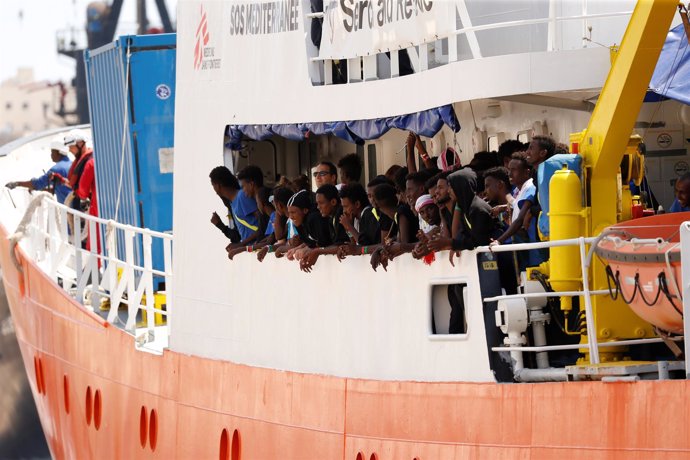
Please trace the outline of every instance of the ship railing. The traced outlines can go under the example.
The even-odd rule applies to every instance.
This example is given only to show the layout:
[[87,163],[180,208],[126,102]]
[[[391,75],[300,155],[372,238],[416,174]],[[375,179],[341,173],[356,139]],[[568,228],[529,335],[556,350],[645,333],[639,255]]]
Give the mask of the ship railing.
[[[172,235],[131,226],[89,215],[59,203],[46,193],[38,193],[26,211],[31,214],[25,233],[30,257],[81,304],[92,307],[93,311],[105,316],[109,323],[123,326],[126,331],[135,335],[137,345],[151,351],[162,351],[167,345],[170,328],[170,316],[173,309]],[[163,270],[154,269],[152,259],[152,245],[157,239],[162,242],[164,265]],[[165,332],[157,335],[157,318],[166,317],[168,327],[159,327]],[[154,292],[154,280],[165,281],[165,291]],[[142,249],[144,265],[137,264],[135,256],[138,246]],[[165,308],[156,307],[156,298],[165,295]],[[117,240],[124,239],[124,254],[119,254]],[[145,318],[145,324],[137,324],[137,316],[140,311]],[[127,306],[123,319],[120,315],[120,305]],[[101,250],[101,235],[105,235],[104,251]],[[88,239],[88,250],[82,243]]]
[[[514,370],[517,381],[533,381],[566,380],[567,376],[564,369],[523,369],[522,364],[522,352],[542,353],[553,351],[587,349],[590,364],[595,365],[600,363],[599,348],[624,347],[665,342],[663,338],[650,338],[619,340],[600,342],[593,331],[597,331],[592,305],[592,296],[610,295],[609,289],[595,290],[590,289],[589,274],[594,254],[593,245],[598,238],[579,237],[577,238],[543,242],[510,244],[477,248],[477,252],[482,253],[514,252],[568,246],[579,246],[580,265],[582,269],[582,289],[574,291],[523,293],[485,297],[483,302],[495,302],[516,299],[545,298],[554,297],[582,297],[584,301],[587,336],[587,343],[556,345],[542,345],[528,346],[508,340],[505,346],[495,346],[490,349],[495,352],[510,352],[514,362]],[[687,228],[687,249],[690,254],[690,224]],[[682,286],[690,287],[690,272],[687,281]],[[685,295],[683,299],[688,299],[690,295]],[[673,338],[669,340],[680,340],[680,338]],[[690,362],[685,367],[689,368]]]
[[[584,48],[592,44],[596,46],[604,46],[592,37],[592,23],[632,16],[633,10],[592,13],[588,12],[587,0],[584,0],[578,14],[558,15],[560,9],[557,1],[550,1],[546,15],[542,17],[498,22],[474,25],[463,1],[458,1],[457,14],[462,21],[463,26],[447,33],[438,34],[398,49],[384,49],[372,50],[368,54],[345,59],[347,63],[348,83],[394,78],[400,76],[400,66],[399,53],[404,51],[408,53],[414,72],[418,73],[455,62],[471,59],[537,51],[555,51]],[[312,66],[312,83],[318,85],[330,85],[334,83],[332,72],[332,62],[340,60],[333,56],[321,55],[314,45],[310,50],[310,62]],[[532,26],[536,27],[546,25],[545,42],[533,43],[534,37],[542,34],[532,33],[521,48],[520,41],[515,39],[508,42],[501,36],[496,36],[494,40],[487,40],[486,32],[506,30]],[[581,22],[581,34],[572,30],[564,32],[563,25],[575,21]],[[462,54],[457,39],[463,35],[466,39],[466,47],[470,53],[467,57]],[[323,20],[326,15],[322,12],[314,12],[306,15],[309,20]],[[621,34],[611,42],[619,42],[625,28],[621,28]],[[476,33],[485,33],[484,40],[479,40]],[[600,30],[607,30],[612,28],[602,24]]]

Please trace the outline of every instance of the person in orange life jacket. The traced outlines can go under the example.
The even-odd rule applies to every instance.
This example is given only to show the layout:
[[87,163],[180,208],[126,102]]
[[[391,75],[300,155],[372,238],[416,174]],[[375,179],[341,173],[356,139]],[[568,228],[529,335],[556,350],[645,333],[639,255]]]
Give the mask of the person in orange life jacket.
[[214,191],[222,201],[227,210],[228,225],[224,224],[219,215],[215,212],[212,213],[211,222],[216,227],[233,243],[239,243],[242,239],[235,223],[231,206],[231,202],[227,197],[229,194],[229,189],[237,185],[237,181],[227,167],[223,166],[215,167],[210,173],[209,176]]
[[[96,187],[95,168],[93,154],[93,150],[86,144],[88,139],[84,133],[80,130],[75,129],[67,134],[64,139],[65,145],[78,160],[73,161],[73,167],[68,174],[68,178],[73,191],[72,207],[85,212],[92,216],[98,216],[98,208]],[[97,250],[100,254],[100,232],[96,232]],[[91,250],[91,238],[88,237],[85,244],[86,249]]]
[[339,247],[337,255],[341,260],[349,255],[361,255],[369,253],[369,246],[379,244],[381,240],[381,233],[379,223],[373,212],[373,208],[369,203],[366,192],[360,184],[354,183],[342,187],[340,191],[341,202],[343,209],[343,214],[340,219],[341,223],[354,243],[345,244]]
[[300,269],[309,273],[321,254],[333,255],[337,253],[339,246],[348,242],[349,238],[344,227],[340,222],[340,218],[343,212],[338,191],[335,185],[327,184],[317,188],[316,195],[317,208],[320,213],[322,218],[326,220],[331,244],[325,247],[318,247],[310,248],[303,256],[300,263]]
[[398,202],[395,188],[387,184],[383,184],[376,187],[374,191],[374,197],[382,212],[393,220],[393,225],[390,230],[382,245],[373,250],[371,258],[371,264],[374,271],[381,264],[385,271],[388,261],[405,252],[409,252],[413,250],[417,241],[417,233],[419,229],[418,219],[407,204]]
[[288,235],[288,229],[287,222],[288,218],[287,203],[294,193],[289,187],[277,187],[273,190],[272,203],[275,209],[273,221],[273,232],[266,241],[267,244],[258,250],[257,255],[257,261],[262,262],[267,254],[271,252],[275,252],[276,248],[287,243]]
[[[97,212],[97,205],[90,203],[85,199],[89,198],[95,201],[95,180],[93,166],[93,150],[87,146],[87,137],[84,132],[78,129],[74,129],[67,134],[64,139],[64,143],[75,158],[68,172],[67,180],[73,191],[73,198],[71,202],[71,207],[78,210],[85,210],[90,206],[94,206],[94,212]],[[86,186],[82,190],[81,196],[77,193],[86,169],[87,163],[90,163]],[[93,197],[90,197],[90,190],[93,185]]]
[[288,259],[292,259],[301,260],[304,255],[312,248],[329,246],[331,243],[330,233],[328,227],[328,223],[313,206],[308,191],[299,191],[292,196],[288,202],[288,217],[293,221],[297,235],[299,241],[297,245],[290,248],[285,251],[285,245],[275,251],[278,258],[285,252]]

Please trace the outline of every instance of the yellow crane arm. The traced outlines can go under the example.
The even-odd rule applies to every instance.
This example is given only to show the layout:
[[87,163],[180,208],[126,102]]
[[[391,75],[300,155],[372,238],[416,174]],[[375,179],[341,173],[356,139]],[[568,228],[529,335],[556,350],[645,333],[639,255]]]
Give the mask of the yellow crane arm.
[[640,0],[635,7],[620,47],[584,135],[580,149],[585,161],[585,166],[589,169],[591,205],[591,225],[587,230],[589,235],[597,234],[605,227],[616,223],[617,207],[616,199],[617,173],[646,92],[678,4],[678,0]]

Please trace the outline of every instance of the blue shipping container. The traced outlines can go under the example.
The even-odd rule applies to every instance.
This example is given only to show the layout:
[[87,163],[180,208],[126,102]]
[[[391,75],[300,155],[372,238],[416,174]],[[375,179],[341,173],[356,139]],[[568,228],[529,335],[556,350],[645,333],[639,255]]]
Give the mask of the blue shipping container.
[[[93,135],[99,217],[161,232],[172,231],[174,111],[176,58],[176,33],[138,36],[124,36],[110,44],[85,52],[89,108]],[[162,242],[155,240],[153,250],[153,268],[162,271],[164,267]],[[117,235],[119,257],[124,258],[124,240],[121,233]],[[141,261],[141,241],[136,241],[136,258]]]

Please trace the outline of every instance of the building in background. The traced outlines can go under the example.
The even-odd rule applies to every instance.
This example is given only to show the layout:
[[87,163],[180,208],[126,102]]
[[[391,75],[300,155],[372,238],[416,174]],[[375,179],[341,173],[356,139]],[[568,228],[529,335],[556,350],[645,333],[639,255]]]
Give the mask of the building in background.
[[76,123],[75,109],[76,101],[73,88],[60,82],[35,81],[32,68],[19,68],[15,77],[0,82],[0,145],[30,134],[53,128],[64,126]]

